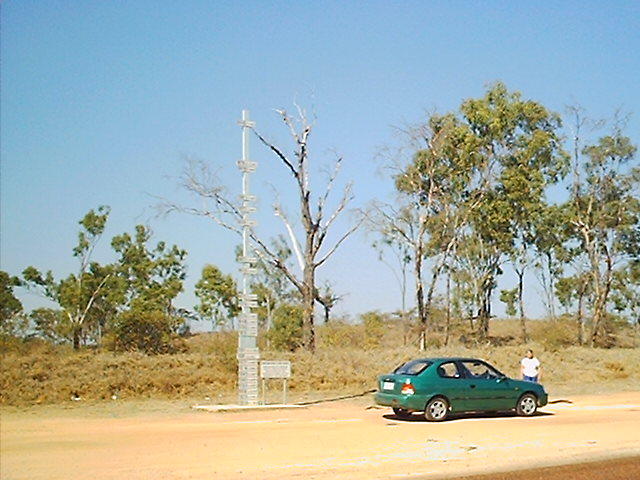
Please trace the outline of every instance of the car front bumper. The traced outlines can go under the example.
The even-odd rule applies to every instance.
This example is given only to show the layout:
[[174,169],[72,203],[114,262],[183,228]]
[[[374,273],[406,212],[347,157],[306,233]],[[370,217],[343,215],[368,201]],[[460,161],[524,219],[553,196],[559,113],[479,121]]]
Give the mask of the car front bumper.
[[547,405],[548,401],[548,394],[545,392],[544,392],[538,396],[538,406],[541,407]]

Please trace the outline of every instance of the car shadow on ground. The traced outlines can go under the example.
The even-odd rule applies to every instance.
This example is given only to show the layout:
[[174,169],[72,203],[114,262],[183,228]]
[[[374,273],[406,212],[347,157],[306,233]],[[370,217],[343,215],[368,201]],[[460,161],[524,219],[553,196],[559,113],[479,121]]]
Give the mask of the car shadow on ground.
[[[522,418],[531,418],[551,416],[555,414],[550,412],[537,411],[535,414],[529,417],[521,417],[515,412],[489,412],[467,413],[451,414],[444,422],[459,421],[463,420],[474,419],[503,418],[511,418],[515,417]],[[401,417],[394,414],[384,414],[383,418],[390,420],[407,423],[415,422],[420,423],[431,423],[433,422],[428,422],[422,413],[414,413],[407,417]]]

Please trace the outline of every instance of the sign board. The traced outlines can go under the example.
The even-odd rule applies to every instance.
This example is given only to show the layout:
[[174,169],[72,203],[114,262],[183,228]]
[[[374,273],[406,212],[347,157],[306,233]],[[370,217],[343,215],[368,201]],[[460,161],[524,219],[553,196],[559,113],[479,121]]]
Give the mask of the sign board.
[[291,365],[290,361],[261,361],[260,364],[260,377],[263,379],[286,379],[291,377]]

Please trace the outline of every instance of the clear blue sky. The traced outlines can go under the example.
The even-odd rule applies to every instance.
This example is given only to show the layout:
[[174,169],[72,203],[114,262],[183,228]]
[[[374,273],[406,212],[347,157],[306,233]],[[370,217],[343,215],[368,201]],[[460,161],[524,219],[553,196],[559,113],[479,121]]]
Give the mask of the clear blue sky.
[[[89,208],[107,203],[114,210],[96,260],[111,261],[109,238],[140,223],[150,223],[158,238],[188,249],[189,278],[178,304],[193,306],[193,285],[207,261],[233,273],[235,237],[203,219],[187,217],[153,218],[153,194],[187,201],[176,185],[185,157],[196,157],[226,168],[220,173],[232,188],[240,182],[233,163],[240,157],[240,131],[236,123],[243,108],[250,109],[260,130],[283,145],[288,139],[271,109],[291,106],[294,100],[316,109],[318,120],[313,145],[313,162],[332,158],[332,148],[346,157],[342,178],[354,180],[358,206],[374,198],[389,198],[392,183],[379,174],[375,156],[381,146],[395,141],[392,126],[420,120],[426,109],[454,109],[464,98],[481,95],[486,83],[498,80],[557,111],[578,101],[595,117],[610,116],[618,106],[633,113],[627,133],[640,141],[640,3],[636,1],[514,2],[510,1],[352,2],[63,1],[9,0],[2,3],[1,182],[1,268],[15,275],[31,264],[62,276],[77,268],[70,252],[76,240],[77,222]],[[320,278],[332,278],[337,292],[349,294],[339,309],[353,314],[372,309],[398,309],[399,295],[393,276],[368,247],[370,241],[361,235],[351,239],[320,273]],[[262,163],[253,183],[261,200],[260,227],[266,235],[280,230],[270,210],[272,187],[285,191],[284,169],[253,141],[254,158]],[[530,278],[527,305],[532,314],[542,314],[534,278]],[[26,306],[39,305],[38,299],[22,294]],[[501,288],[509,287],[510,277],[506,275]]]

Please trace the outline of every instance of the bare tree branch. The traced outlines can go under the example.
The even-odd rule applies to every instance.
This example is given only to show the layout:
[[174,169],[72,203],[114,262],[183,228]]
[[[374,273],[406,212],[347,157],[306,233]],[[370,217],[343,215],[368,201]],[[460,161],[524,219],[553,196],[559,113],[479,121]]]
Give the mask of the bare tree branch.
[[317,222],[319,223],[322,221],[324,213],[323,211],[327,200],[330,194],[335,180],[340,170],[342,161],[342,157],[338,157],[335,163],[333,170],[329,175],[327,183],[324,194],[318,198],[317,213]]
[[292,173],[295,178],[299,180],[299,176],[298,172],[293,165],[282,151],[277,147],[273,144],[267,141],[264,137],[260,135],[256,129],[252,127],[252,130],[257,137],[264,145],[275,153],[289,169]]
[[316,268],[323,264],[337,249],[347,238],[359,228],[362,223],[364,219],[360,219],[357,223],[348,230],[343,235],[334,245],[327,253],[323,258],[314,264]]
[[321,247],[326,237],[328,230],[337,217],[344,211],[348,204],[354,197],[351,193],[352,188],[352,184],[348,183],[343,192],[343,196],[335,210],[324,225],[320,225],[321,221],[320,215],[318,215],[316,223],[319,227],[319,235],[314,248],[317,252]]
[[[320,260],[316,259],[328,233],[335,221],[346,209],[353,197],[351,184],[347,185],[337,206],[329,218],[324,222],[325,210],[343,159],[338,159],[322,193],[317,199],[317,212],[312,212],[308,162],[308,141],[314,125],[308,122],[305,110],[296,104],[297,118],[292,117],[284,110],[275,110],[289,131],[295,145],[295,158],[289,158],[283,150],[268,140],[252,127],[253,132],[262,144],[275,154],[291,173],[295,180],[303,238],[297,239],[294,221],[288,217],[277,197],[273,206],[275,214],[282,220],[301,271],[299,275],[295,275],[289,266],[266,244],[253,227],[249,225],[249,237],[254,244],[256,253],[282,272],[302,296],[303,312],[303,343],[309,349],[314,350],[314,307],[317,295],[315,270],[327,260],[339,247],[362,224],[363,218],[346,231]],[[202,163],[190,162],[181,177],[182,187],[202,201],[201,207],[185,206],[163,200],[161,208],[164,213],[181,212],[210,218],[219,225],[238,234],[242,234],[242,229],[248,225],[241,204],[234,201],[215,175]]]
[[289,236],[291,244],[300,268],[300,272],[304,270],[304,260],[299,242],[296,236],[291,224],[283,210],[279,202],[278,202],[273,205],[275,215],[282,219]]

